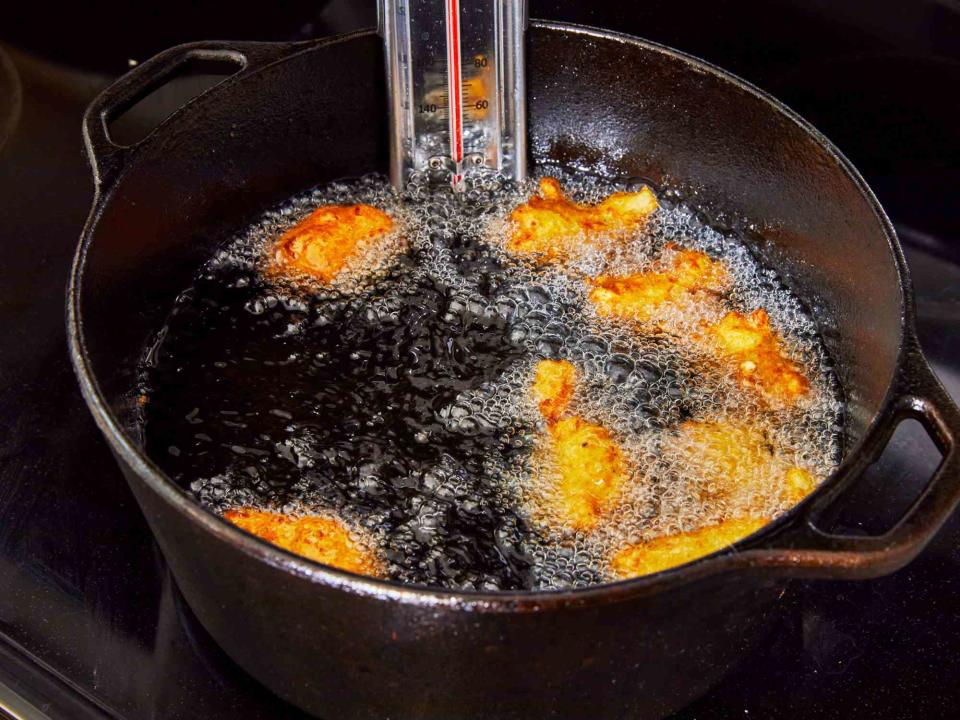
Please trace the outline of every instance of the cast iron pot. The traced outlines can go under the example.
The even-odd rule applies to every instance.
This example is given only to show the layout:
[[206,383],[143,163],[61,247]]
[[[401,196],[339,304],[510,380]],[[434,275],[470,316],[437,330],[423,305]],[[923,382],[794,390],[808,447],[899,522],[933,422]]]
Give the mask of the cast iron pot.
[[[69,290],[68,320],[72,358],[85,397],[133,490],[186,599],[203,625],[237,663],[283,698],[322,717],[416,718],[656,717],[684,705],[718,679],[765,626],[788,575],[859,579],[894,571],[916,556],[960,499],[956,442],[960,415],[923,358],[915,336],[913,303],[907,269],[891,224],[856,171],[822,136],[781,104],[727,73],[688,56],[629,37],[580,27],[531,23],[528,54],[529,127],[532,164],[557,163],[692,189],[703,208],[726,208],[726,222],[758,226],[754,248],[810,306],[822,329],[848,400],[844,461],[808,500],[755,535],[707,558],[647,577],[582,590],[541,593],[456,593],[359,577],[302,559],[246,534],[203,509],[144,456],[132,413],[135,370],[146,340],[217,243],[274,204],[323,181],[389,168],[381,40],[371,31],[305,44],[201,43],[176,47],[140,65],[97,97],[85,117],[84,133],[98,194],[79,246]],[[881,537],[836,536],[817,529],[843,492],[880,453],[897,424],[909,416],[922,422],[944,457],[923,493],[893,529]],[[236,63],[236,74],[195,99],[132,148],[114,144],[108,123],[189,63],[211,60]]]

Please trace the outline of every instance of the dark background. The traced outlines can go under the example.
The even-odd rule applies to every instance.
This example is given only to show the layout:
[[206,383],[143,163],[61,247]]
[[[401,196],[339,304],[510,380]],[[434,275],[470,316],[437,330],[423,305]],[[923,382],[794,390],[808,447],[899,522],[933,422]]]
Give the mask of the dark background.
[[[265,3],[114,2],[65,5],[5,0],[0,4],[0,707],[36,707],[52,718],[297,718],[298,712],[278,702],[224,658],[183,604],[126,486],[81,401],[67,360],[63,324],[63,290],[72,253],[93,193],[78,129],[83,108],[98,91],[129,66],[181,41],[208,39],[298,40],[369,26],[376,20],[372,0]],[[957,398],[960,394],[960,210],[955,199],[960,182],[960,3],[949,0],[722,0],[590,2],[531,0],[531,16],[591,24],[643,36],[710,60],[769,91],[816,125],[860,168],[889,212],[904,243],[917,287],[920,338],[938,373]],[[678,715],[682,718],[955,718],[960,700],[960,517],[953,518],[916,563],[886,579],[854,583],[797,583],[774,634],[718,687]],[[882,530],[916,494],[936,458],[923,434],[906,426],[849,503],[840,520],[847,530]],[[183,100],[172,91],[134,111],[143,125],[154,124]],[[17,82],[3,63],[3,51],[12,60]]]

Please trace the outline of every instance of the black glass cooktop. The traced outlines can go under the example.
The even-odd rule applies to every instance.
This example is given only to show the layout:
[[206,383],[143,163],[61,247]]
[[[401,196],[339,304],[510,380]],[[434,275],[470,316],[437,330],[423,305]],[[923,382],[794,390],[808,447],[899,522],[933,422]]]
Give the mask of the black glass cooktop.
[[[374,6],[345,0],[287,4],[280,10],[214,3],[114,4],[61,12],[12,2],[0,10],[0,718],[300,718],[247,676],[214,645],[186,607],[112,458],[80,399],[66,355],[62,296],[72,255],[93,192],[78,129],[82,110],[97,91],[134,61],[181,41],[214,37],[300,40],[371,24]],[[691,52],[737,72],[786,101],[825,132],[859,166],[889,211],[904,241],[916,288],[921,340],[943,382],[960,399],[960,212],[954,198],[960,182],[960,7],[954,2],[725,1],[584,3],[531,1],[532,15],[577,21],[632,32]],[[955,716],[960,696],[960,516],[953,517],[916,562],[888,578],[854,583],[798,582],[774,631],[723,683],[679,714],[678,718],[934,718]],[[839,520],[847,528],[881,529],[915,495],[938,458],[923,433],[905,424]],[[161,115],[180,101],[172,94],[147,109]]]

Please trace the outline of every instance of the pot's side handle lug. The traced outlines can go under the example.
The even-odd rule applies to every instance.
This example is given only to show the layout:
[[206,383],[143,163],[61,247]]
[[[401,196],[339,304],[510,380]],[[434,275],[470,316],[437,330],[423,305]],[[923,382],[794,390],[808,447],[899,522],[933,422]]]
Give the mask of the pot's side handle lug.
[[236,65],[237,71],[223,79],[245,75],[284,57],[299,45],[295,43],[279,43],[214,41],[183,44],[169,49],[136,66],[107,87],[94,99],[85,112],[82,125],[83,137],[98,193],[102,192],[121,172],[127,158],[143,140],[132,145],[121,145],[114,142],[109,135],[109,124],[151,93],[158,89],[175,76],[188,63],[195,61],[219,61]]
[[916,339],[912,335],[905,345],[895,388],[893,405],[883,421],[875,440],[856,464],[849,469],[852,482],[878,457],[901,421],[912,418],[922,424],[942,455],[941,462],[921,493],[896,524],[885,535],[864,537],[829,534],[816,528],[815,519],[842,491],[844,484],[839,485],[836,492],[813,496],[793,524],[787,526],[764,547],[744,551],[740,559],[749,565],[780,568],[793,576],[858,579],[881,576],[895,571],[913,560],[934,536],[960,502],[960,449],[957,444],[960,433],[960,411],[930,367]]

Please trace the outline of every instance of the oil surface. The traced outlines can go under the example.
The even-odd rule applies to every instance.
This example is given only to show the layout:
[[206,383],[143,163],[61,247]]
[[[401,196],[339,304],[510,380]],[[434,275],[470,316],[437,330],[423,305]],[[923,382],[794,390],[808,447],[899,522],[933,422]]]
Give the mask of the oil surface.
[[[535,187],[479,183],[463,196],[416,185],[397,198],[382,177],[367,177],[320,188],[264,216],[261,222],[219,249],[180,297],[147,352],[141,370],[146,451],[170,476],[216,512],[247,505],[296,513],[329,512],[372,534],[396,580],[459,589],[542,589],[585,585],[610,580],[609,559],[624,544],[693,528],[745,512],[774,516],[786,509],[772,492],[704,503],[705,469],[671,450],[678,426],[686,419],[745,422],[762,430],[778,454],[823,480],[837,462],[841,402],[831,367],[811,318],[771,271],[759,266],[743,244],[706,226],[684,205],[662,206],[628,243],[600,244],[567,267],[541,267],[512,258],[503,249],[506,214]],[[771,411],[685,336],[684,329],[721,312],[716,306],[676,312],[673,335],[644,333],[597,315],[588,301],[585,276],[643,271],[673,252],[668,243],[707,252],[725,264],[734,281],[724,307],[747,310],[763,306],[812,384],[810,395],[794,409]],[[621,503],[590,532],[564,530],[543,508],[554,479],[540,458],[546,428],[529,391],[536,362],[542,358],[564,358],[576,366],[580,380],[572,403],[578,415],[611,429],[629,459],[632,473]],[[324,290],[302,281],[280,285],[264,276],[261,265],[272,241],[319,204],[357,202],[380,206],[397,220],[398,234]],[[596,201],[616,188],[602,180],[562,177],[566,190],[582,201]]]

